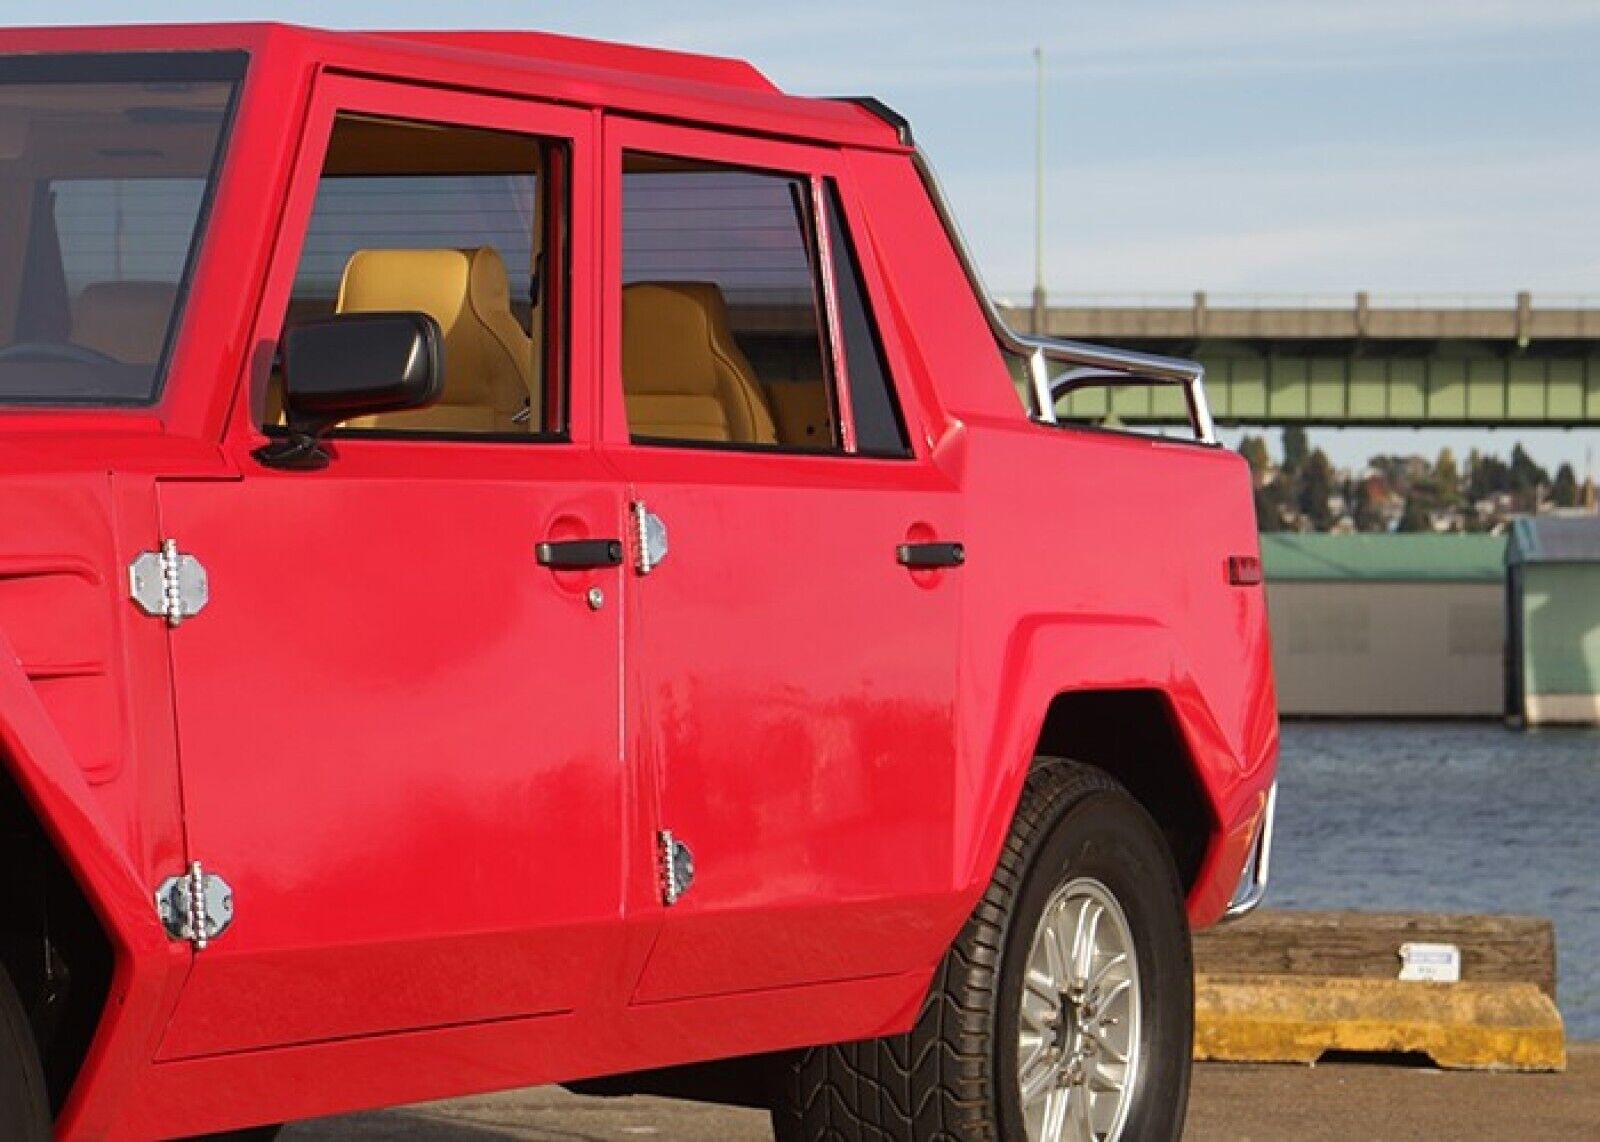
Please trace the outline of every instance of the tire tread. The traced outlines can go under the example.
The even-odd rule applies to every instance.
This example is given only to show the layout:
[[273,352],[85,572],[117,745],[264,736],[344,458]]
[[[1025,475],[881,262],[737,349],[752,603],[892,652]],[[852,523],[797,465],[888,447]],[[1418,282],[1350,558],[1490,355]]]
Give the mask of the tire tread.
[[0,968],[0,1136],[11,1142],[47,1142],[51,1135],[50,1105],[43,1070],[24,1007],[8,974]]
[[781,1075],[773,1119],[777,1142],[999,1142],[999,1132],[991,1114],[996,1003],[1005,933],[1033,855],[1062,815],[1084,798],[1100,792],[1123,793],[1122,787],[1104,772],[1063,759],[1040,758],[1031,770],[989,887],[940,966],[915,1026],[908,1034],[874,1040],[812,1048],[799,1053]]

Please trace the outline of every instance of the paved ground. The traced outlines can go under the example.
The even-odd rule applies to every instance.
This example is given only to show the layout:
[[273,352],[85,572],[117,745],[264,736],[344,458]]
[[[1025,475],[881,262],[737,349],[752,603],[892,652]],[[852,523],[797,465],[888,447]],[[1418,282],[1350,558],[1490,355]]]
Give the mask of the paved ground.
[[[1571,1139],[1600,1137],[1600,1043],[1571,1047],[1568,1072],[1561,1075],[1490,1075],[1355,1063],[1327,1063],[1314,1067],[1207,1064],[1197,1067],[1187,1137],[1193,1140],[1328,1142],[1380,1138],[1393,1142],[1480,1139]],[[644,1138],[672,1142],[760,1142],[771,1138],[764,1114],[653,1099],[584,1099],[550,1087],[299,1124],[284,1133],[284,1142],[361,1142],[378,1139],[417,1142],[493,1142],[494,1138],[533,1142],[596,1142]]]

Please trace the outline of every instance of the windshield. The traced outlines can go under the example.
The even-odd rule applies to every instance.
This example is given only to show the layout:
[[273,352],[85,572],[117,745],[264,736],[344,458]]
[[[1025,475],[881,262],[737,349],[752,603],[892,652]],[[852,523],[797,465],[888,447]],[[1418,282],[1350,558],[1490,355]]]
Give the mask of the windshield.
[[0,404],[138,405],[154,401],[199,236],[227,122],[246,57],[235,53],[0,57]]

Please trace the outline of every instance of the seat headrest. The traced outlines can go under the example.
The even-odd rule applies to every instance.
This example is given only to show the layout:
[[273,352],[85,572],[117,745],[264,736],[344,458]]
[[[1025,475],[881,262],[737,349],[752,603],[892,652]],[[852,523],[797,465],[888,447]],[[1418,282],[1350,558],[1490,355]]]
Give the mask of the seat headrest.
[[480,404],[506,414],[517,412],[530,398],[531,340],[511,313],[509,277],[503,258],[493,247],[469,249],[372,249],[356,251],[346,263],[337,304],[338,313],[383,312],[425,312],[438,322],[443,333],[446,374],[445,403]]
[[713,394],[719,389],[718,357],[739,351],[731,344],[726,303],[719,286],[706,282],[641,282],[623,288],[622,367],[627,391],[632,394]]
[[95,282],[85,287],[72,304],[71,342],[104,354],[124,364],[153,365],[160,360],[178,293],[176,286],[169,283],[148,281]]
[[340,288],[337,312],[422,311],[436,318],[447,338],[465,313],[483,321],[483,311],[494,308],[509,310],[509,280],[504,261],[494,248],[483,247],[475,249],[372,249],[356,251],[347,262]]

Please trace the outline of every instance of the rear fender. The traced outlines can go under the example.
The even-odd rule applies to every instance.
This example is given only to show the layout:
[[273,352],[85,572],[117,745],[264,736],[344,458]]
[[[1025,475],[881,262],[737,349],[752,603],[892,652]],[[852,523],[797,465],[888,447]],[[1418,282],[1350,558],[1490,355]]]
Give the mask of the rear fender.
[[1056,696],[1075,691],[1143,690],[1159,692],[1165,699],[1190,766],[1212,812],[1212,836],[1188,901],[1191,921],[1200,927],[1215,921],[1226,906],[1242,868],[1256,820],[1264,806],[1270,767],[1240,756],[1205,697],[1177,640],[1166,626],[1146,617],[1099,614],[1031,616],[1018,624],[1007,644],[991,733],[968,753],[958,801],[957,874],[974,903],[991,877],[1017,807],[1048,710]]

